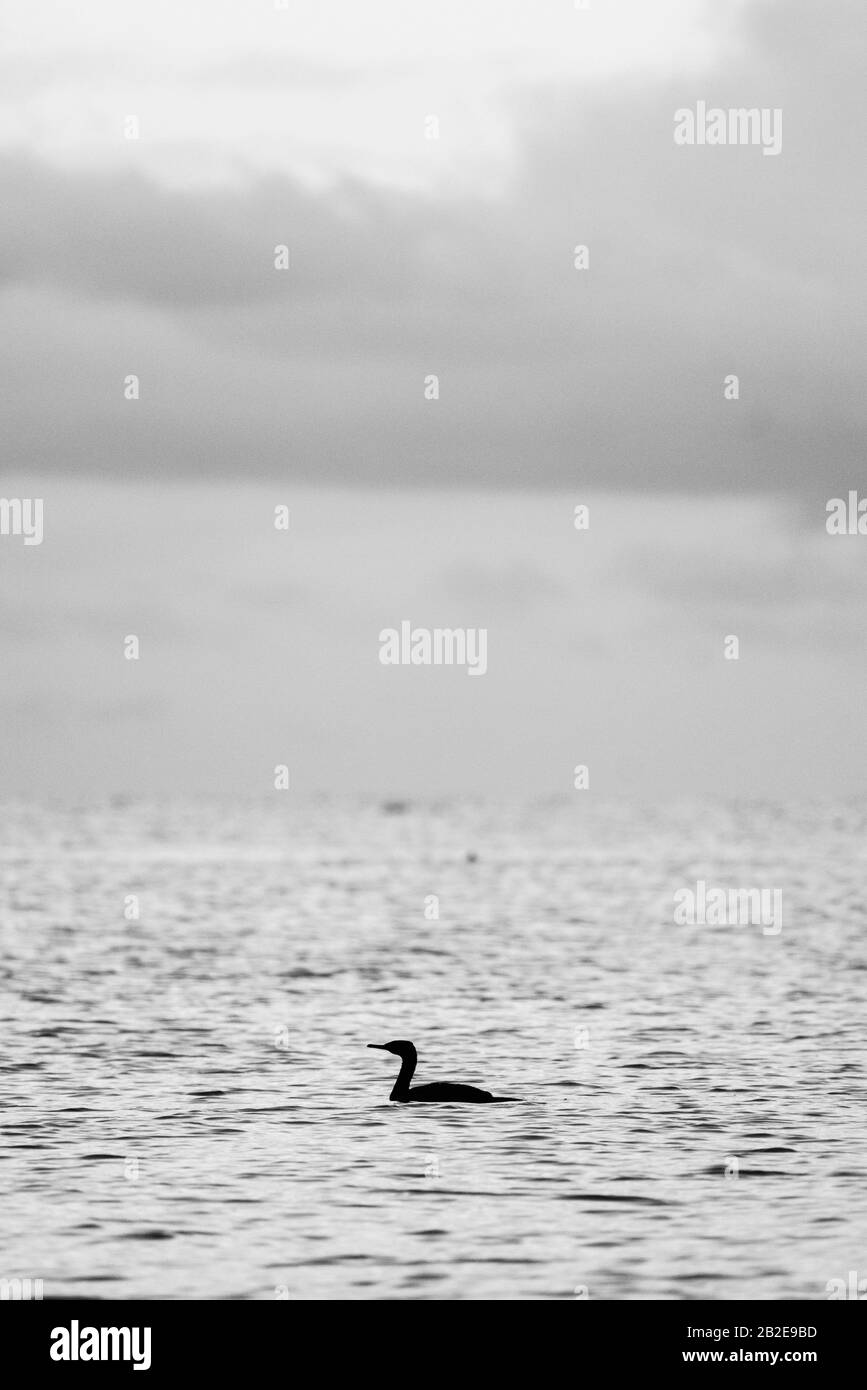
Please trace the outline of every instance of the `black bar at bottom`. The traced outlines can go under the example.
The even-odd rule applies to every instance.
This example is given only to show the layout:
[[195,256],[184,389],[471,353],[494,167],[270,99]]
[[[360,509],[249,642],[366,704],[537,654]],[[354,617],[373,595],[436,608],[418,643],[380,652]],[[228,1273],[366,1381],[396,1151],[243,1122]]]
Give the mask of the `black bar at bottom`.
[[676,1369],[692,1375],[714,1368],[736,1373],[762,1367],[774,1373],[796,1368],[825,1376],[860,1365],[866,1328],[862,1301],[818,1302],[603,1302],[576,1300],[556,1311],[535,1305],[472,1302],[430,1306],[434,1300],[384,1308],[379,1302],[193,1302],[51,1300],[43,1302],[0,1302],[0,1330],[6,1366],[55,1378],[131,1375],[159,1384],[193,1372],[199,1382],[255,1372],[311,1378],[344,1355],[356,1374],[435,1373],[438,1366],[453,1376],[457,1365],[486,1364],[487,1374],[504,1357],[514,1377],[517,1360],[535,1362],[537,1379],[555,1373],[550,1356],[565,1357],[576,1377],[599,1371],[665,1375]]

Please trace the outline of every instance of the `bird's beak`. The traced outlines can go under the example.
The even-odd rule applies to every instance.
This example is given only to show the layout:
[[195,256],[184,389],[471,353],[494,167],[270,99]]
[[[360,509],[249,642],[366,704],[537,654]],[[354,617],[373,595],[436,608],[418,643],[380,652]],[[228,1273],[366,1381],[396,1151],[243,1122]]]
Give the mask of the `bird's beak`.
[[385,1045],[375,1044],[369,1044],[367,1045],[369,1048],[373,1048],[381,1050],[387,1050]]

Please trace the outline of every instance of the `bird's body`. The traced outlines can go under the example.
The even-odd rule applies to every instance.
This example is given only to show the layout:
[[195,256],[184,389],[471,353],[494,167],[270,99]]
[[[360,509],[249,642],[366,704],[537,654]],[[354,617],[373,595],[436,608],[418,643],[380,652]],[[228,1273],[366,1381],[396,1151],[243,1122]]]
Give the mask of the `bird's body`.
[[[470,1103],[482,1103],[491,1102],[494,1098],[491,1093],[469,1085],[445,1082],[410,1087],[405,1100],[417,1102],[452,1101]],[[396,1100],[401,1097],[391,1097]]]
[[465,1084],[445,1082],[411,1087],[410,1082],[417,1066],[417,1051],[411,1042],[399,1040],[383,1045],[369,1043],[369,1047],[389,1051],[401,1058],[401,1068],[389,1099],[401,1103],[423,1103],[442,1102],[465,1103],[497,1103],[519,1099],[514,1097],[495,1097],[490,1092]]

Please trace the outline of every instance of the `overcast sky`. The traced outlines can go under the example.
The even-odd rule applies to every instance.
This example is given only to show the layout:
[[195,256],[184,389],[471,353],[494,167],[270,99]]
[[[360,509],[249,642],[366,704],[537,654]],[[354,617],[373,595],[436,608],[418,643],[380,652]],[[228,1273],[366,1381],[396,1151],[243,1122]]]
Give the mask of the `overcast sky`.
[[[603,487],[824,490],[841,487],[860,461],[865,421],[863,129],[867,34],[861,0],[722,3],[597,0],[586,14],[567,1],[410,5],[401,0],[291,0],[286,12],[270,4],[22,4],[8,4],[0,87],[3,426],[8,457],[32,469],[107,476],[277,476],[309,481],[537,486],[583,480]],[[783,154],[765,159],[758,148],[676,148],[672,113],[698,101],[783,109]],[[123,375],[140,375],[142,397],[133,410],[122,400]],[[741,401],[723,401],[723,377],[740,375]],[[423,400],[426,374],[440,376],[440,401]],[[290,270],[273,269],[274,245],[290,246]],[[575,271],[572,250],[589,244],[590,271]],[[123,139],[126,116],[139,118],[140,139]],[[437,115],[441,138],[425,140],[425,118]]]
[[[866,400],[863,138],[867,41],[862,2],[593,0],[589,13],[564,0],[407,5],[406,0],[168,3],[6,4],[0,58],[0,235],[2,495],[45,497],[45,542],[0,538],[0,795],[267,795],[277,762],[290,765],[294,790],[408,795],[570,793],[574,764],[589,763],[594,794],[812,796],[863,789],[867,538],[827,536],[824,501],[863,483]],[[407,618],[420,625],[488,627],[488,674],[381,667],[378,634]],[[676,147],[673,112],[699,102],[783,110],[783,149]],[[591,501],[591,531],[573,530],[572,507]],[[273,507],[290,505],[291,531],[274,532]],[[140,635],[141,661],[122,659],[127,633]],[[723,661],[725,635],[741,637],[740,661]],[[740,376],[740,400],[723,400],[726,374]],[[123,399],[126,374],[139,375],[141,399]],[[572,266],[577,243],[590,246],[590,270]],[[274,270],[274,246],[287,244],[291,269]],[[422,382],[435,372],[441,399],[425,401]],[[124,139],[126,117],[139,119],[140,139]],[[438,117],[440,139],[424,139],[427,117]]]
[[[583,495],[590,504],[590,530],[573,529],[574,495],[282,490],[262,484],[81,485],[61,482],[45,491],[45,539],[40,547],[0,540],[0,636],[4,657],[0,710],[0,781],[8,794],[66,799],[101,794],[272,796],[274,766],[288,765],[294,794],[523,795],[823,797],[863,790],[867,538],[830,536],[795,508],[769,500]],[[406,619],[418,626],[487,627],[488,671],[476,679],[460,668],[381,666],[379,632]],[[291,505],[290,532],[274,531],[273,506],[284,499]],[[590,767],[591,792],[573,791],[573,768]],[[140,637],[140,660],[123,659],[125,635]],[[724,638],[739,636],[740,660],[724,660]]]

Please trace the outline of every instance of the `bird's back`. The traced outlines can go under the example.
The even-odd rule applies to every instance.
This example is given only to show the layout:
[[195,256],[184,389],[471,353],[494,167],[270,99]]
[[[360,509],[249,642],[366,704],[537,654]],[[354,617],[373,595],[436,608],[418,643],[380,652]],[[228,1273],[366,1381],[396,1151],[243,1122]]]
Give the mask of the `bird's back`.
[[408,1097],[409,1102],[435,1102],[450,1101],[476,1103],[484,1103],[493,1101],[493,1094],[472,1086],[456,1083],[434,1083],[409,1088]]

